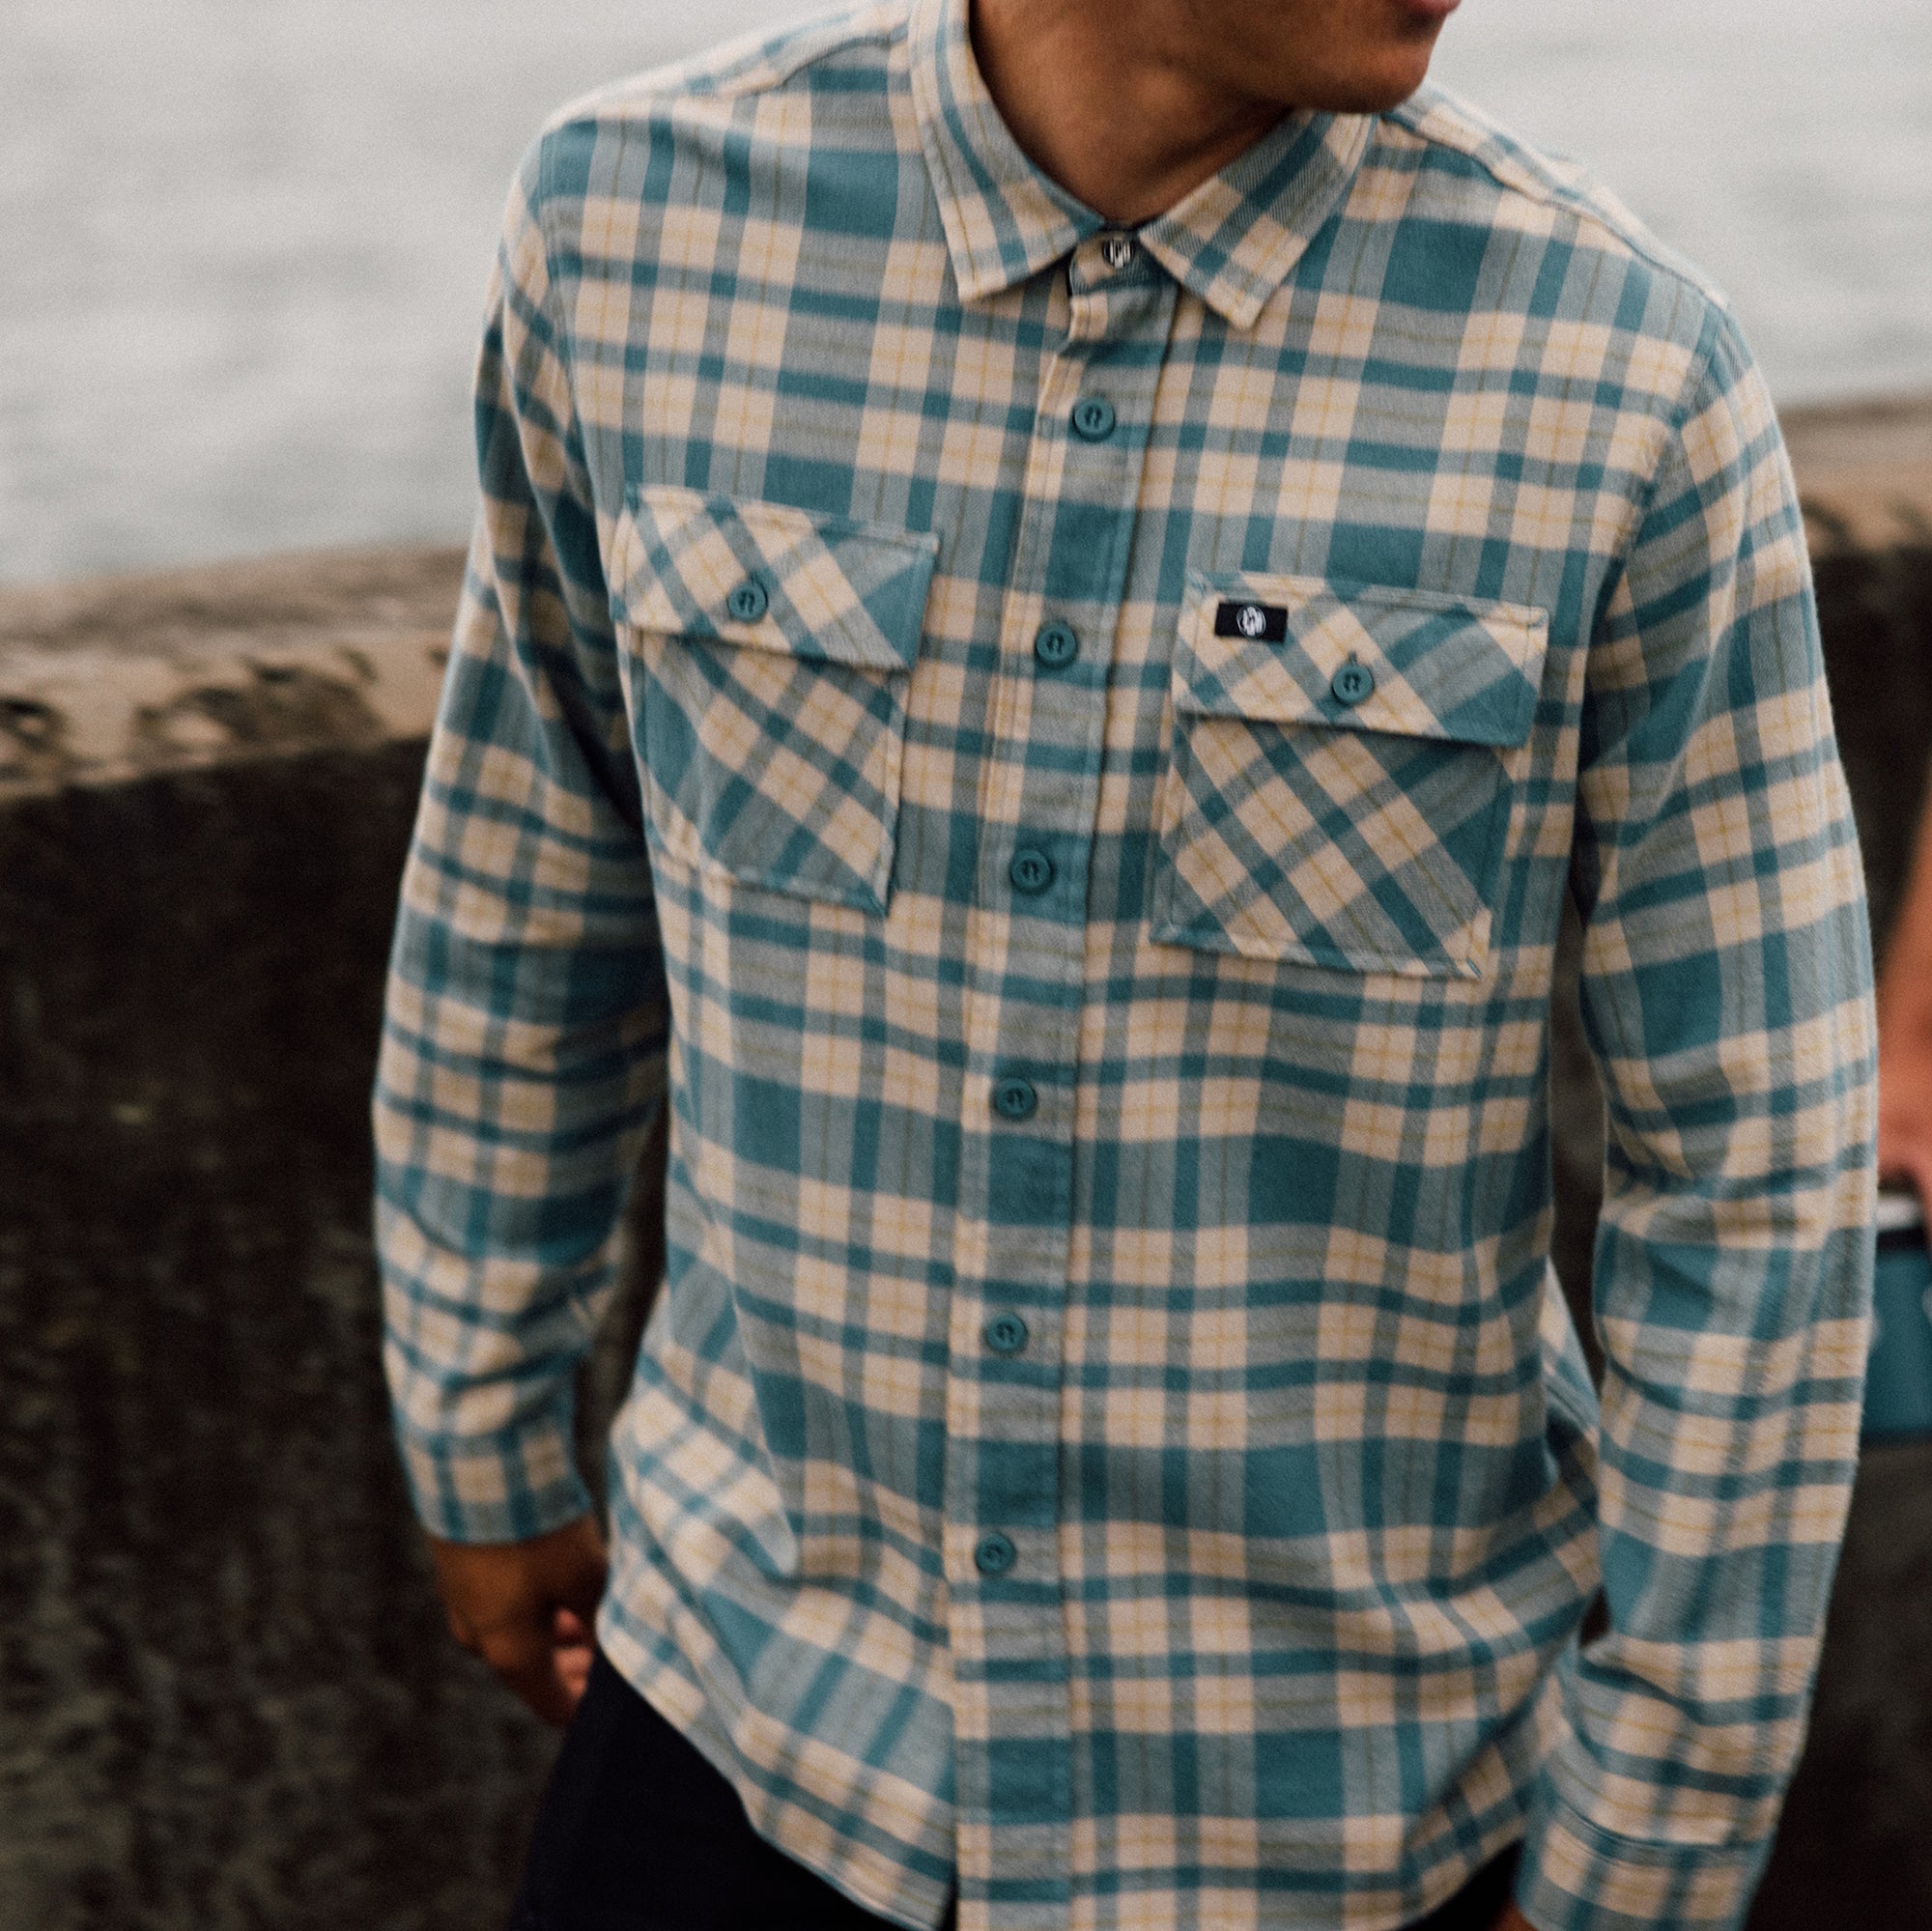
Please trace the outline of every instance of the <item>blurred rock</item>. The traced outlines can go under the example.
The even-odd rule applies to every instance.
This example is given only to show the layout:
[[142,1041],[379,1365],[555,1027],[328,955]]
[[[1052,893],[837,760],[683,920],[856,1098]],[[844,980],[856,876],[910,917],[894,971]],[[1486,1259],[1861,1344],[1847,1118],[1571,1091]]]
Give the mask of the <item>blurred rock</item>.
[[[378,1360],[367,1118],[384,958],[461,557],[440,554],[278,561],[0,602],[0,715],[48,717],[32,747],[39,770],[0,770],[0,1928],[158,1927],[467,1931],[499,1922],[554,1740],[447,1638],[394,1459]],[[634,1293],[592,1374],[583,1433],[594,1440],[620,1392],[642,1296]],[[156,719],[207,718],[221,733],[184,741]]]

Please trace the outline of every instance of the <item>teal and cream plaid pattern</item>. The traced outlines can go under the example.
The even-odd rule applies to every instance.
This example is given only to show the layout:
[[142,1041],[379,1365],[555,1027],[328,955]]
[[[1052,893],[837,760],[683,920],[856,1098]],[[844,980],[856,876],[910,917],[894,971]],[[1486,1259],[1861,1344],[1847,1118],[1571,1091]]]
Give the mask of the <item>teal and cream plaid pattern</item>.
[[[587,1507],[570,1454],[570,1377],[610,1292],[612,1228],[649,1119],[669,1106],[668,1273],[613,1440],[609,1655],[733,1781],[762,1832],[878,1914],[930,1927],[956,1889],[962,1931],[1396,1926],[1526,1832],[1520,1898],[1542,1931],[1734,1924],[1759,1866],[1799,1742],[1855,1455],[1868,1293],[1872,1044],[1861,897],[1791,480],[1766,393],[1723,304],[1605,196],[1434,91],[1380,118],[1297,116],[1167,214],[1126,237],[1059,192],[1004,130],[972,60],[963,0],[897,0],[606,91],[553,123],[513,196],[478,374],[482,508],[401,903],[376,1105],[389,1375],[416,1506],[448,1538],[527,1537]],[[1587,1018],[1611,1109],[1598,1319],[1609,1363],[1600,1409],[1551,1275],[1547,1006],[1564,895],[1585,914]],[[1602,1582],[1610,1632],[1579,1651],[1578,1618]]]

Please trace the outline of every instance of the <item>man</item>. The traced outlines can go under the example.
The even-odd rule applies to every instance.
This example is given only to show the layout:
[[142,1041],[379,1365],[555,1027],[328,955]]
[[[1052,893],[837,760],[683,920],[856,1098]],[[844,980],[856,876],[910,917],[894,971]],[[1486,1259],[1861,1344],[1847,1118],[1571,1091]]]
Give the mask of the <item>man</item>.
[[[1771,406],[1723,303],[1597,191],[1420,84],[1450,0],[894,0],[605,93],[552,125],[513,197],[478,379],[483,509],[404,891],[377,1104],[391,1373],[403,1448],[456,1632],[546,1716],[568,1715],[594,1609],[597,1657],[531,1848],[525,1925],[1286,1926],[1729,1926],[1743,1914],[1798,1746],[1855,1453],[1868,1285],[1873,1119],[1868,947],[1793,493]],[[1606,1374],[1601,1416],[1552,1275],[1545,1075],[1551,951],[1566,892],[1585,915],[1587,1016],[1611,1106],[1609,1195],[1596,1275]],[[570,1457],[569,1377],[604,1304],[625,1176],[668,1092],[668,1275],[612,1442],[610,1570]]]

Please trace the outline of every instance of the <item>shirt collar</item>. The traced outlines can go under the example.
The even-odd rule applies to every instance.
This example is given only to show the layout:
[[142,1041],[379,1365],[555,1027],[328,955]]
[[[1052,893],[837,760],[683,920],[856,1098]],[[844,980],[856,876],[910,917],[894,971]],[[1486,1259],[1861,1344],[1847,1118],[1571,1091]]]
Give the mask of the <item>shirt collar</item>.
[[[912,0],[909,53],[914,106],[961,298],[972,302],[1012,288],[1065,256],[1107,223],[1043,174],[1023,152],[998,113],[974,55],[968,29],[968,0]],[[1270,132],[1171,210],[1137,230],[1140,241],[1167,271],[1237,329],[1250,327],[1347,192],[1370,142],[1375,118],[1311,112],[1289,113]]]

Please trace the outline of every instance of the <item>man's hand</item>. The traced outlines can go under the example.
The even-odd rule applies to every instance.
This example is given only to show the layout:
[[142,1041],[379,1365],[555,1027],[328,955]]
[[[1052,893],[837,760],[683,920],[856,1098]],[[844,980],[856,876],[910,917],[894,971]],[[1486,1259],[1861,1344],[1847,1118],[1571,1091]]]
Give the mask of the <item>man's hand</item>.
[[1492,1931],[1538,1931],[1536,1927],[1525,1917],[1513,1900],[1495,1921]]
[[593,1647],[592,1622],[605,1586],[608,1566],[604,1542],[593,1517],[587,1516],[542,1536],[510,1544],[466,1545],[428,1539],[450,1629],[458,1643],[482,1659],[541,1719],[558,1728],[567,1724],[587,1681]]
[[1880,1013],[1878,1160],[1882,1179],[1909,1181],[1932,1215],[1932,1009],[1915,1009],[1932,1006],[1925,987],[1914,986],[1917,1002],[1903,996],[1881,1000]]
[[1877,989],[1879,1110],[1878,1157],[1881,1179],[1909,1180],[1932,1216],[1932,785],[1916,837],[1913,866],[1886,952]]

